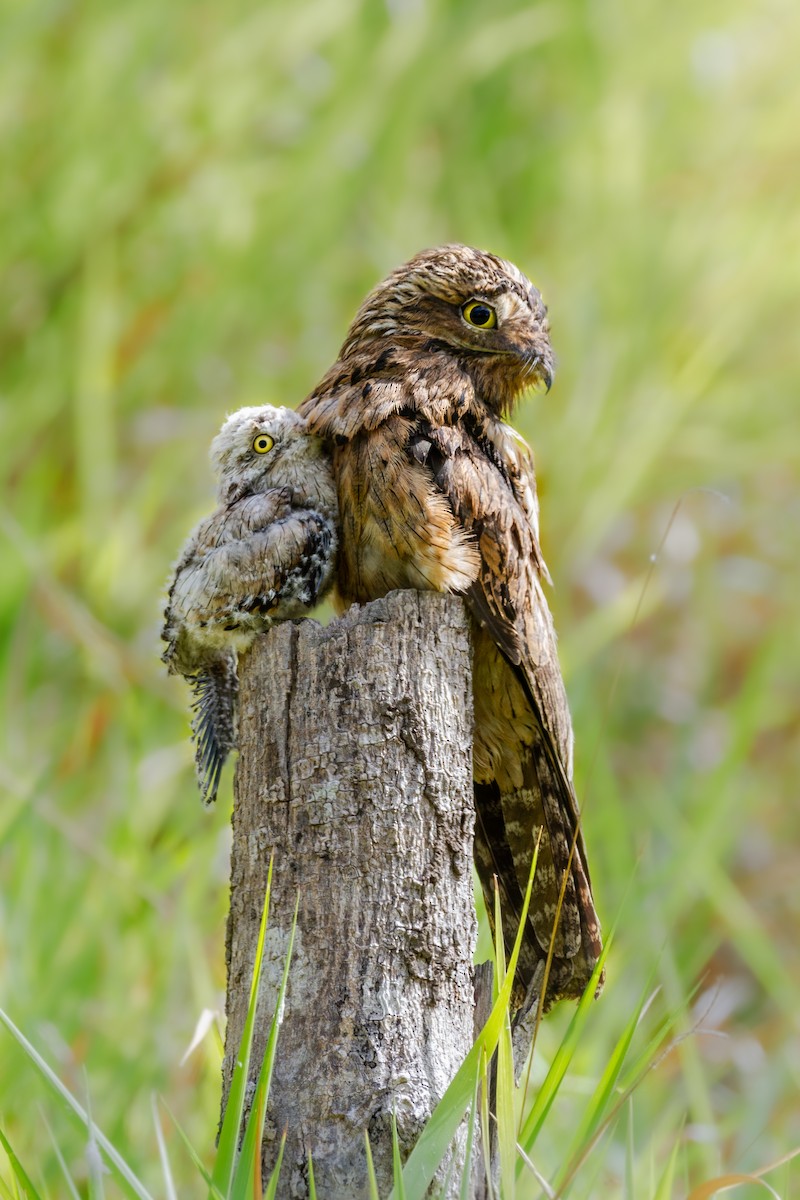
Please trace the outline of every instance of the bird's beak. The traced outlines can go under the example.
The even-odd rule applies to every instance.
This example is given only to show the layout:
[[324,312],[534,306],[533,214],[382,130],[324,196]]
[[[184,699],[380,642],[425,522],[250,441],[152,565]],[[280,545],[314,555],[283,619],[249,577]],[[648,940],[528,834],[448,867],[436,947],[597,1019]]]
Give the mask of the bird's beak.
[[527,355],[527,375],[531,382],[535,383],[542,382],[549,393],[554,379],[555,370],[549,346],[545,353],[538,351],[534,354]]

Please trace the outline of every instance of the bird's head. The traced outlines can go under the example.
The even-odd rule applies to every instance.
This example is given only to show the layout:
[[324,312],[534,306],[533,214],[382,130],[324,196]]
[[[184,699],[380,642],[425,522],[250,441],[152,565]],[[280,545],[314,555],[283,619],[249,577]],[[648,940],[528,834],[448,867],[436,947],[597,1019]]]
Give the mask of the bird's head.
[[427,353],[447,354],[472,378],[477,394],[497,412],[508,411],[524,388],[541,382],[549,389],[554,375],[554,359],[550,342],[546,307],[538,290],[514,264],[471,247],[455,244],[423,251],[391,273],[364,300],[349,331],[340,356],[344,361],[375,348],[408,347]]
[[288,486],[301,494],[309,491],[314,479],[326,471],[321,462],[322,442],[308,433],[305,420],[291,409],[265,406],[244,407],[229,415],[211,445],[210,455],[212,467],[218,478],[218,498],[221,504],[230,504],[244,496],[269,489]]

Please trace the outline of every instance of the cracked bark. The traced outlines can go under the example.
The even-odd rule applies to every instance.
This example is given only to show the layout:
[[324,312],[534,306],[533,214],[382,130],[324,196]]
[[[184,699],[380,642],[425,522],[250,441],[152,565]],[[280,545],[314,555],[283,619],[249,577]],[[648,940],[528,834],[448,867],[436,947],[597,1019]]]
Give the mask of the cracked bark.
[[271,1092],[263,1154],[265,1172],[272,1169],[281,1131],[288,1133],[278,1195],[307,1197],[307,1160],[311,1151],[318,1195],[353,1200],[368,1196],[363,1130],[368,1130],[382,1196],[391,1186],[391,1113],[395,1113],[404,1158],[473,1042],[473,881],[472,712],[469,627],[461,599],[401,591],[347,613],[325,629],[312,621],[280,625],[256,643],[240,664],[240,754],[236,774],[228,947],[227,1035],[223,1083],[226,1096],[232,1060],[243,1026],[270,853],[274,852],[273,891],[253,1060],[260,1062],[298,894],[300,902],[296,940]]

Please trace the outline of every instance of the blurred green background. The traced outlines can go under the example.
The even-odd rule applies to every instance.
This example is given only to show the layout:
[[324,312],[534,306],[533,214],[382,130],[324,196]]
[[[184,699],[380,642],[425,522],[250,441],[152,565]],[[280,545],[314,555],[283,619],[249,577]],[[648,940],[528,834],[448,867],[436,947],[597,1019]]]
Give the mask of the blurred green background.
[[[577,769],[598,902],[607,927],[623,905],[604,998],[541,1144],[539,1170],[552,1177],[586,1099],[649,978],[661,1013],[686,1005],[678,1030],[702,1025],[651,1072],[577,1176],[571,1196],[647,1197],[676,1146],[682,1192],[718,1171],[757,1170],[800,1144],[800,956],[798,532],[800,525],[797,310],[800,269],[798,7],[787,0],[567,0],[526,5],[512,0],[305,0],[297,2],[6,0],[0,34],[0,381],[2,700],[0,1002],[79,1094],[90,1093],[94,1118],[158,1191],[160,1176],[148,1096],[163,1094],[198,1145],[211,1145],[217,1117],[220,1050],[213,1033],[182,1063],[202,1011],[220,1009],[223,992],[230,773],[216,811],[203,811],[194,788],[182,682],[165,678],[157,656],[162,584],[185,533],[213,500],[206,448],[227,410],[249,402],[298,403],[333,359],[361,295],[388,270],[427,244],[460,239],[514,259],[545,292],[560,367],[552,393],[523,402],[516,419],[538,453],[544,549],[556,584],[552,597],[577,734]],[[39,1105],[78,1176],[85,1147],[5,1032],[0,1035],[0,1121],[24,1163],[59,1196],[64,1189]],[[557,1010],[546,1022],[533,1075],[541,1078],[570,1014]],[[168,1129],[180,1195],[197,1195],[195,1171]],[[783,1197],[800,1174],[784,1167],[768,1177]]]

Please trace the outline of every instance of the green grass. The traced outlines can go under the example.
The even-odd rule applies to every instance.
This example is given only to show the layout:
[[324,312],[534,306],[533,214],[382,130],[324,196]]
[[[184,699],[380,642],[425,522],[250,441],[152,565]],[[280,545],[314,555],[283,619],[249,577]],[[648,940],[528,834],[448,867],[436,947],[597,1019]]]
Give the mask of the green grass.
[[[535,1148],[535,1168],[551,1183],[569,1169],[568,1152],[647,986],[659,989],[631,1051],[638,1054],[672,1012],[682,1041],[642,1081],[573,1178],[570,1197],[680,1197],[715,1175],[753,1172],[798,1145],[798,838],[798,488],[796,309],[800,224],[796,195],[797,11],[785,1],[640,3],[305,0],[303,4],[8,1],[0,18],[0,465],[4,486],[1,515],[0,1002],[64,1080],[152,1192],[164,1188],[149,1096],[164,1095],[194,1145],[213,1151],[222,1049],[214,1031],[181,1063],[203,1010],[221,1010],[229,832],[225,801],[206,814],[195,796],[182,687],[161,674],[157,643],[161,587],[184,534],[212,499],[205,451],[226,410],[255,399],[296,403],[330,363],[361,294],[387,270],[422,246],[459,238],[514,258],[545,291],[560,365],[554,392],[523,403],[517,421],[538,452],[544,543],[576,731],[577,768],[597,896],[607,928],[620,912],[603,1001],[595,1005]],[[90,1186],[83,1134],[60,1116],[14,1041],[0,1040],[0,1126],[39,1190],[61,1196],[65,1180],[39,1107],[84,1195]],[[534,1099],[574,1015],[558,1009],[542,1025],[529,1095]],[[198,1175],[170,1121],[163,1124],[178,1195],[190,1195]],[[797,1175],[783,1166],[767,1180],[786,1198]],[[517,1182],[517,1200],[540,1194],[527,1170]],[[654,552],[659,552],[635,626],[631,623]]]
[[[254,963],[245,1022],[231,1075],[211,1173],[206,1170],[201,1157],[177,1122],[176,1127],[202,1180],[208,1188],[208,1200],[271,1200],[276,1195],[286,1135],[284,1130],[274,1170],[263,1187],[261,1153],[268,1099],[296,929],[297,907],[292,925],[281,981],[272,1002],[272,1014],[259,1070],[251,1072],[250,1065],[271,892],[272,864],[270,860],[262,917],[254,957]],[[149,1192],[109,1139],[96,1126],[88,1109],[84,1109],[14,1023],[0,1009],[0,1022],[29,1058],[65,1110],[71,1111],[86,1131],[90,1197],[103,1194],[102,1176],[112,1175],[124,1193],[141,1200],[153,1200]],[[166,1200],[177,1200],[172,1169],[155,1096],[151,1105]],[[43,1200],[4,1134],[0,1130],[0,1139],[16,1184],[27,1200]],[[54,1146],[71,1196],[79,1192],[55,1142]],[[248,1083],[254,1079],[253,1094],[247,1102]],[[314,1172],[309,1162],[310,1182]]]

